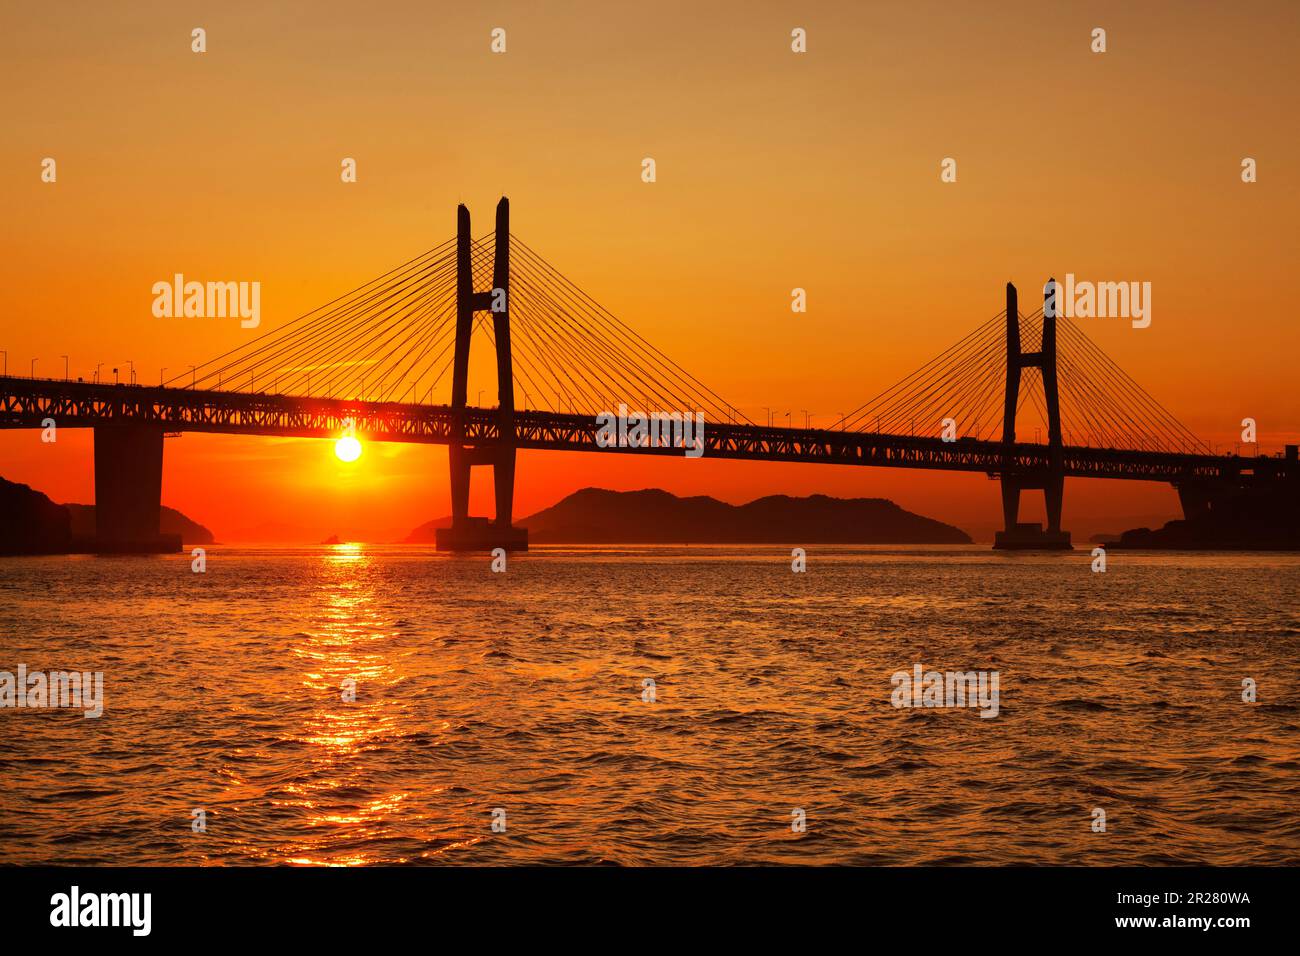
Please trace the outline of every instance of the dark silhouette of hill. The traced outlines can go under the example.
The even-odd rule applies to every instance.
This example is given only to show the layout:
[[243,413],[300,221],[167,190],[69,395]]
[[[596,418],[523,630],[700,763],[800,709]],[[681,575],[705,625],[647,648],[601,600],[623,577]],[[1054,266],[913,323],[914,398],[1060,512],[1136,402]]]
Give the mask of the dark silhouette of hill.
[[[93,505],[55,503],[45,495],[24,484],[14,483],[0,477],[0,554],[47,554],[66,553],[83,548],[95,538],[95,510]],[[178,535],[187,544],[213,544],[215,539],[210,531],[175,509],[163,506],[160,515],[160,533]]]
[[[809,497],[767,496],[737,507],[707,496],[679,497],[659,489],[625,492],[588,488],[573,493],[556,504],[518,522],[528,529],[530,540],[539,543],[600,543],[719,544],[742,543],[944,544],[971,543],[971,538],[958,528],[906,511],[887,499],[840,499],[817,494]],[[408,543],[431,543],[437,527],[447,527],[450,519],[444,518],[422,524],[404,540]]]
[[0,478],[0,554],[36,554],[65,553],[71,548],[72,534],[71,517],[67,508],[52,501],[45,495],[27,486]]

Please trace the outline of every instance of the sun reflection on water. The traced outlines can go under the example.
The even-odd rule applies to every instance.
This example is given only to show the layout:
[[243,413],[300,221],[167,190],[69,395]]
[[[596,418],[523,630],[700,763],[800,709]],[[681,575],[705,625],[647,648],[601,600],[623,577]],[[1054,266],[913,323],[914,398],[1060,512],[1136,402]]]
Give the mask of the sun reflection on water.
[[312,625],[306,628],[290,651],[302,666],[300,686],[313,705],[292,736],[296,741],[310,745],[306,762],[295,774],[299,781],[282,789],[290,798],[277,805],[301,810],[306,838],[282,849],[282,858],[294,864],[359,865],[374,861],[367,852],[334,853],[328,849],[343,828],[370,837],[384,837],[385,821],[395,815],[409,794],[383,790],[384,779],[369,766],[366,755],[396,733],[396,710],[387,693],[403,679],[391,648],[395,637],[391,622],[378,608],[373,559],[360,544],[348,543],[331,546],[321,555]]

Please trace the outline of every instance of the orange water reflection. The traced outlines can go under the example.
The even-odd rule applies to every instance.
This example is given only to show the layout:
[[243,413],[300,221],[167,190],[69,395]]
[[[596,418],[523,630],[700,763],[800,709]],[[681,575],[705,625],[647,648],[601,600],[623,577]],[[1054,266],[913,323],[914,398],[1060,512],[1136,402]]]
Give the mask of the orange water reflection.
[[[384,747],[401,737],[398,726],[403,704],[393,690],[406,679],[403,664],[410,651],[401,652],[392,616],[382,610],[382,571],[362,544],[349,543],[333,546],[322,553],[317,576],[312,620],[290,651],[301,666],[300,692],[314,704],[290,737],[308,746],[308,758],[295,775],[296,781],[280,788],[285,797],[272,804],[302,812],[301,837],[285,843],[273,855],[281,861],[301,865],[352,866],[377,862],[407,862],[383,847],[386,841],[413,837],[412,822],[417,823],[416,833],[438,832],[450,827],[447,819],[424,820],[421,807],[412,806],[411,793],[386,781],[382,765]],[[375,846],[375,851],[356,849],[358,845]]]

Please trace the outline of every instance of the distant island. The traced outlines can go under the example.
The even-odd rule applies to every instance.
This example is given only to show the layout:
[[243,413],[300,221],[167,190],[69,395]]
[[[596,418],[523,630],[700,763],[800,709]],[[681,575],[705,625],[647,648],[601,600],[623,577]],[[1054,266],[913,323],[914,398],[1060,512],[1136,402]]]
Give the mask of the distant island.
[[[84,550],[95,535],[95,509],[93,505],[55,503],[49,497],[27,485],[0,478],[0,554],[61,554]],[[185,544],[211,544],[215,541],[212,532],[175,509],[163,506],[160,515],[160,533],[179,535]]]
[[1288,522],[1284,516],[1276,516],[1270,520],[1259,520],[1235,525],[1228,521],[1201,521],[1180,519],[1169,521],[1160,529],[1142,528],[1128,530],[1118,537],[1107,536],[1097,542],[1108,548],[1145,550],[1279,551],[1300,551],[1300,525],[1293,515]]
[[[568,496],[556,504],[517,522],[528,529],[530,541],[540,543],[605,544],[752,544],[759,543],[826,544],[970,544],[973,539],[956,527],[906,511],[890,500],[877,498],[840,499],[817,494],[809,497],[767,496],[737,507],[708,496],[680,497],[659,489],[623,492],[587,487]],[[450,525],[449,517],[421,524],[404,539],[404,543],[434,543],[436,529]]]

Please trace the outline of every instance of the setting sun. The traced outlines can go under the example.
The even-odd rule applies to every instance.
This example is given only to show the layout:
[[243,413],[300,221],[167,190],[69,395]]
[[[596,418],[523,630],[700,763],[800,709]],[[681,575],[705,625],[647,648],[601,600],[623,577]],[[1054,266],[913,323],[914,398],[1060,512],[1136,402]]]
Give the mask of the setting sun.
[[362,449],[360,443],[355,437],[349,436],[345,436],[337,441],[335,445],[335,453],[338,458],[345,462],[354,462],[360,457]]

